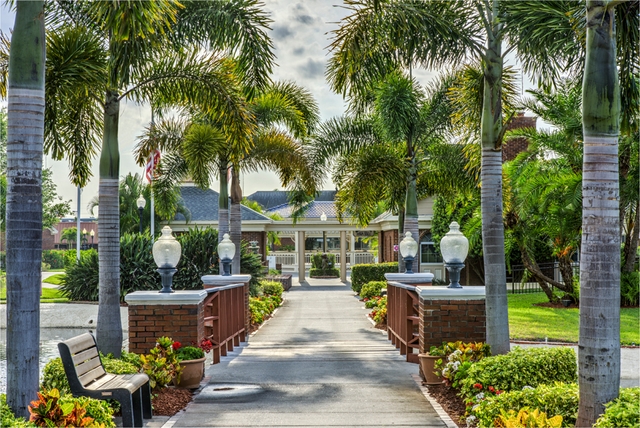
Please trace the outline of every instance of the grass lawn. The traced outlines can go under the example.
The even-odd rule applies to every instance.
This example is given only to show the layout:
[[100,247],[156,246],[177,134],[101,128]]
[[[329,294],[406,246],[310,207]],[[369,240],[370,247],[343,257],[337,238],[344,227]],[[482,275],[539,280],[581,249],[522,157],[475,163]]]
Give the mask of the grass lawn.
[[[569,342],[577,343],[579,334],[579,308],[554,308],[533,306],[534,303],[542,303],[548,301],[543,292],[533,294],[508,294],[510,339],[535,340],[543,340]],[[636,308],[621,308],[621,344],[634,345],[640,344],[640,310]]]
[[[43,303],[64,303],[69,301],[68,297],[64,297],[58,289],[50,288],[43,288],[41,297],[40,302]],[[6,287],[2,286],[0,288],[0,304],[6,304]]]
[[43,280],[43,282],[52,284],[57,285],[61,285],[62,281],[66,276],[64,273],[59,273],[61,274],[56,274],[49,277]]

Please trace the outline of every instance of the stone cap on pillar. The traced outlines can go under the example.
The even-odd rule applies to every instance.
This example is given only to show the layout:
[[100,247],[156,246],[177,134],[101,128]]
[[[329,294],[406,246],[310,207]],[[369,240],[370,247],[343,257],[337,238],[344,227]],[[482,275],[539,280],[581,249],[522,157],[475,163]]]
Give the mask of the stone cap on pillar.
[[206,298],[207,294],[206,290],[177,290],[172,293],[159,293],[158,291],[149,290],[145,291],[138,291],[125,295],[124,301],[131,305],[196,305],[203,301]]
[[484,300],[486,297],[486,286],[464,286],[466,287],[452,289],[445,286],[433,286],[425,287],[417,286],[416,291],[421,299],[426,300]]
[[206,275],[201,277],[202,280],[205,287],[221,286],[240,283],[248,283],[251,279],[251,275],[247,274],[241,274],[237,275],[231,275],[227,276],[217,275]]
[[420,284],[425,284],[432,283],[434,276],[432,273],[421,272],[419,273],[408,274],[404,273],[386,273],[384,274],[387,281],[392,282],[399,282],[405,284],[411,285]]

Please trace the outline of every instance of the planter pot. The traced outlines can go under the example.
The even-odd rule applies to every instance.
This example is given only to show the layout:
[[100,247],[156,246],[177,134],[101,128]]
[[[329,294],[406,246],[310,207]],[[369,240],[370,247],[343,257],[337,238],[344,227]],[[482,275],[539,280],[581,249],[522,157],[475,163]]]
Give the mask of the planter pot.
[[446,357],[440,356],[433,356],[428,354],[418,354],[420,365],[426,384],[433,385],[442,383],[442,377],[438,376],[434,373],[434,366],[436,361]]
[[572,301],[570,300],[563,300],[561,301],[564,306],[565,307],[569,307],[571,305]]
[[179,363],[183,368],[179,383],[174,381],[174,383],[177,387],[192,389],[200,387],[200,382],[204,376],[204,369],[205,357],[200,359],[190,360],[184,360]]

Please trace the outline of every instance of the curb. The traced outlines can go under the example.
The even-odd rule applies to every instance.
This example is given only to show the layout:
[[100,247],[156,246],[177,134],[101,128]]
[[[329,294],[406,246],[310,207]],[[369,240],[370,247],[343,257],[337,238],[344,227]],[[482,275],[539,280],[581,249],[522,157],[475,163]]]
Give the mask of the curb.
[[429,393],[427,388],[422,385],[422,380],[418,374],[412,374],[411,376],[425,397],[433,407],[437,414],[443,422],[448,428],[458,428],[458,425],[452,420],[448,414],[440,405]]

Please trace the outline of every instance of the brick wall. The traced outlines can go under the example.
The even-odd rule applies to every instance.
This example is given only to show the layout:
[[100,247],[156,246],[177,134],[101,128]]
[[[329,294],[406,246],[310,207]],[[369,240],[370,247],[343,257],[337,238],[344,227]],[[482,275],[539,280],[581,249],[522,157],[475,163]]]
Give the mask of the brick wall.
[[[502,158],[503,162],[512,160],[521,152],[527,149],[528,141],[524,138],[515,138],[505,141],[502,147]],[[536,128],[537,117],[525,117],[523,113],[519,113],[513,117],[507,126],[507,130],[517,129],[530,127],[532,128]]]
[[129,352],[145,354],[154,347],[158,337],[167,336],[185,345],[189,345],[200,342],[205,336],[204,327],[204,308],[202,302],[198,304],[180,305],[129,305]]
[[420,353],[428,352],[431,346],[440,346],[443,341],[486,342],[486,315],[485,300],[430,300],[420,298],[419,309]]
[[398,252],[393,252],[393,246],[399,243],[398,238],[398,230],[390,230],[388,231],[382,231],[382,251],[378,253],[381,255],[380,262],[391,262],[398,261]]
[[253,232],[242,232],[242,240],[249,244],[250,241],[257,241],[259,248],[259,254],[261,254],[264,261],[266,254],[266,247],[267,243],[266,238],[266,232]]

